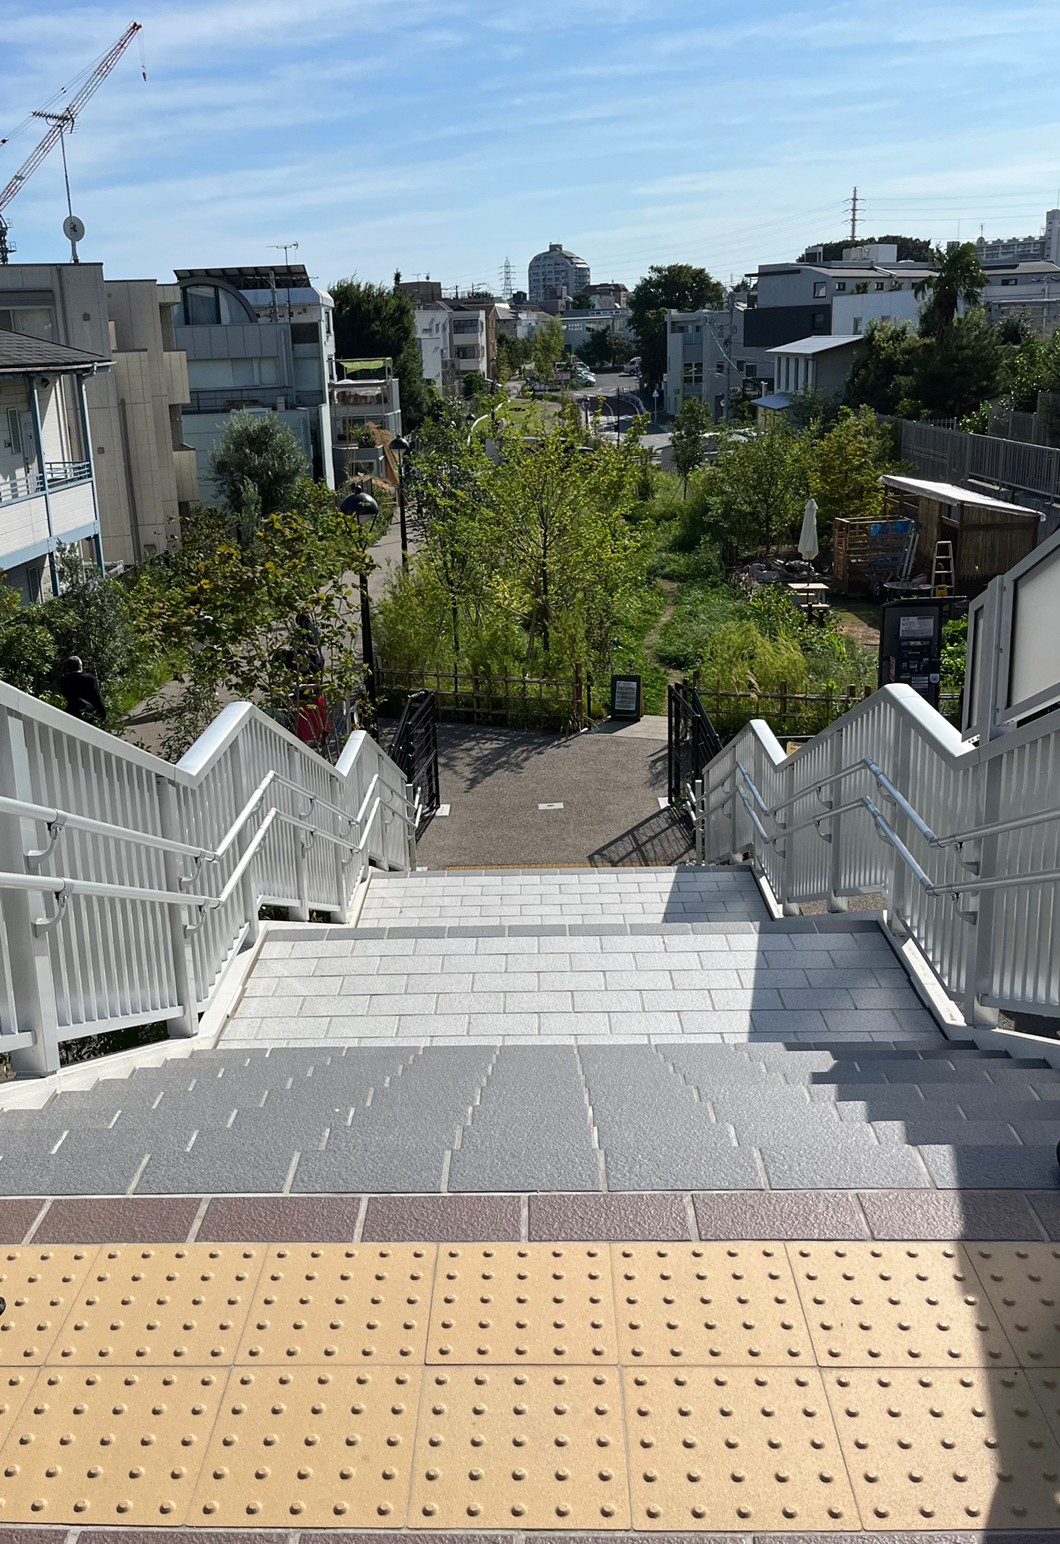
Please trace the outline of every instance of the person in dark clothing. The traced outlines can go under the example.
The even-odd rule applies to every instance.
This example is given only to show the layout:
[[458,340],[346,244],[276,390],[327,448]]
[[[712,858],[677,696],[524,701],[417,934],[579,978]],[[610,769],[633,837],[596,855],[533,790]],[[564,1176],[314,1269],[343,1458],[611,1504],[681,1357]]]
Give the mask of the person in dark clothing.
[[107,712],[97,679],[93,676],[85,673],[81,657],[71,655],[64,664],[58,687],[65,699],[67,711],[82,720],[102,726],[106,723]]

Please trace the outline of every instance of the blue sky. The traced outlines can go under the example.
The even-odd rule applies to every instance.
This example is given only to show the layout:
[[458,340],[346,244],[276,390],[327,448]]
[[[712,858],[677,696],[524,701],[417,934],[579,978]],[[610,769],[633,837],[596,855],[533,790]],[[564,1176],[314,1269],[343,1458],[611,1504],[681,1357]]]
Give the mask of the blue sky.
[[[351,273],[373,279],[429,274],[447,285],[496,284],[508,256],[519,288],[532,253],[559,239],[590,261],[594,279],[634,282],[650,262],[699,261],[725,280],[758,263],[795,257],[808,242],[842,236],[852,184],[864,199],[862,234],[899,230],[936,238],[1037,232],[1046,207],[1060,202],[1060,5],[1054,0],[760,1],[739,6],[704,0],[570,0],[549,4],[488,0],[181,0],[137,6],[5,0],[0,19],[0,134],[6,134],[110,45],[133,18],[142,22],[148,84],[136,42],[87,108],[69,148],[74,208],[88,227],[82,258],[104,261],[109,277],[170,277],[173,267],[283,260],[271,245],[298,240],[298,256],[322,284]],[[6,211],[22,261],[63,260],[65,200],[57,152]],[[0,187],[31,150],[33,129],[0,150]]]

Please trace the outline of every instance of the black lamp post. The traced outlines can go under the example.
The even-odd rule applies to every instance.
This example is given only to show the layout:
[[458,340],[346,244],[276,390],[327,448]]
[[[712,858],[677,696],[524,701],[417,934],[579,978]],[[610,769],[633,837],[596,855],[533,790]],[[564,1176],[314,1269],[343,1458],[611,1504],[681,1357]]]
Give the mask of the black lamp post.
[[[363,565],[359,573],[362,643],[362,655],[365,673],[365,687],[368,700],[373,709],[376,703],[374,656],[372,640],[370,606],[367,575]],[[377,500],[364,492],[358,484],[351,493],[340,505],[340,510],[347,519],[355,518],[360,528],[371,523],[378,514]]]
[[391,448],[397,458],[400,544],[402,569],[408,571],[408,550],[405,497],[403,474],[403,466],[404,456],[411,448],[410,442],[400,435],[391,441]]

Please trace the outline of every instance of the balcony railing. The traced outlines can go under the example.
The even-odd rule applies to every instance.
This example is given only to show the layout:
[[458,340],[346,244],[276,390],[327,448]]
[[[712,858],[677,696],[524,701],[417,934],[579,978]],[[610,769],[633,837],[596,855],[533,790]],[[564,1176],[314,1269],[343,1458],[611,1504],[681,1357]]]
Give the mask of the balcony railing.
[[90,480],[92,466],[86,461],[79,462],[49,461],[45,463],[45,474],[36,471],[0,480],[0,503],[42,495],[45,491],[45,475],[48,489],[52,489]]
[[277,385],[271,386],[237,388],[193,389],[189,391],[191,413],[220,413],[255,407],[275,409],[277,402],[282,400],[285,408],[321,406],[327,399],[323,390],[298,390]]

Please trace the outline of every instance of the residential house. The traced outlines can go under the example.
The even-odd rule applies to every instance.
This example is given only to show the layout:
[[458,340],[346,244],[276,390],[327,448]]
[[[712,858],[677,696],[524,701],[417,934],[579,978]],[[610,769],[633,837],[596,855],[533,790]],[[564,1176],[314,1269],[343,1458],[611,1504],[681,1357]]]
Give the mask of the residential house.
[[795,394],[817,393],[826,398],[835,398],[843,393],[855,365],[868,349],[864,337],[856,334],[805,338],[769,351],[775,358],[775,391],[759,399],[756,406],[759,425],[766,421],[769,414],[788,409]]
[[451,317],[450,325],[453,360],[456,362],[458,377],[477,372],[489,379],[497,378],[497,307],[491,296],[469,296],[462,299],[450,301]]
[[[828,263],[812,261],[761,265],[756,273],[746,276],[756,285],[747,298],[749,311],[745,326],[746,343],[761,348],[774,348],[811,336],[824,336],[839,331],[834,309],[839,302],[843,325],[852,326],[853,315],[870,316],[870,297],[887,296],[888,302],[871,301],[881,316],[888,305],[893,316],[916,307],[915,287],[937,270],[930,264],[897,261],[897,247],[893,244],[876,244],[866,247],[845,249],[842,261]],[[845,311],[847,297],[853,297],[854,304]]]
[[531,303],[539,304],[564,292],[572,296],[586,290],[592,281],[589,263],[564,247],[561,243],[550,243],[548,249],[533,256],[528,266],[528,292]]
[[451,313],[449,305],[440,299],[417,305],[415,313],[416,335],[420,350],[424,378],[433,383],[440,392],[448,393],[452,388],[456,372],[452,358]]
[[585,292],[590,296],[594,308],[603,310],[624,309],[629,307],[630,292],[627,286],[614,280],[606,283],[590,284],[586,286]]
[[0,327],[111,361],[113,367],[87,378],[96,492],[103,540],[109,563],[133,564],[152,553],[179,546],[181,518],[198,496],[193,455],[183,439],[182,409],[189,399],[186,365],[174,335],[172,312],[180,291],[152,280],[113,281],[104,279],[102,265],[82,262],[75,264],[13,264],[0,268]]
[[65,344],[6,330],[0,332],[0,571],[28,604],[60,592],[55,555],[59,544],[81,545],[85,557],[103,567],[99,506],[93,466],[93,444],[86,385],[111,368],[109,359]]
[[629,311],[624,308],[601,308],[588,310],[568,310],[562,314],[561,319],[566,344],[576,351],[585,345],[594,333],[604,333],[612,337],[629,338]]
[[342,380],[332,382],[330,388],[330,413],[333,433],[332,459],[338,484],[362,471],[379,475],[382,468],[382,446],[401,433],[400,387],[390,357],[367,359],[344,359],[339,362],[345,375]]
[[773,388],[774,362],[771,351],[747,342],[746,325],[750,312],[745,302],[733,301],[727,309],[667,313],[667,369],[663,403],[666,413],[675,414],[687,397],[697,397],[709,406],[716,423],[730,415],[732,406],[742,399],[753,399]]
[[187,353],[191,408],[184,415],[184,437],[195,448],[200,486],[206,498],[215,492],[208,459],[232,412],[246,410],[274,412],[301,443],[314,477],[334,486],[329,390],[337,376],[331,295],[313,285],[303,264],[271,267],[176,269],[181,294],[175,317],[177,343]]

